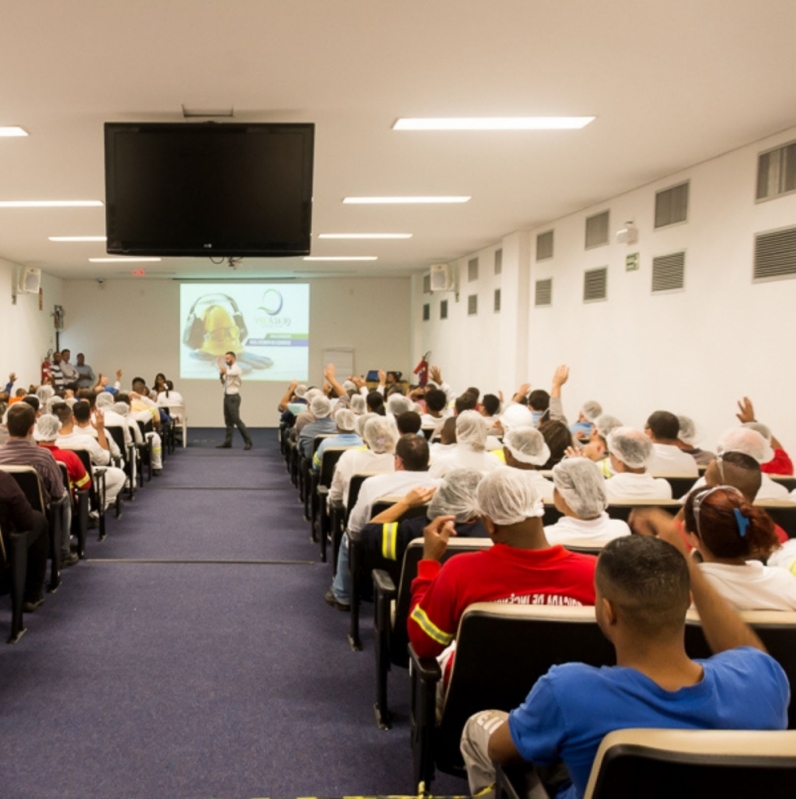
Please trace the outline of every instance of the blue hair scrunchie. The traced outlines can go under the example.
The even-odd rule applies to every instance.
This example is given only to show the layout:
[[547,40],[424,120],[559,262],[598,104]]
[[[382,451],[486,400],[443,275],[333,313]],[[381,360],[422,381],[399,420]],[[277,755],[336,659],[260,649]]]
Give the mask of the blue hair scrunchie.
[[740,537],[745,537],[747,529],[751,521],[741,513],[739,509],[735,508],[734,513],[736,520]]

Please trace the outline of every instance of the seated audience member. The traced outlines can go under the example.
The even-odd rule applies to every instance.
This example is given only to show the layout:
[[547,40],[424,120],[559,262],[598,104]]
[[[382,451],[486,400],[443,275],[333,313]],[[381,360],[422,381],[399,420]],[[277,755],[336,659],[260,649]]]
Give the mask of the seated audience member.
[[386,411],[383,396],[374,390],[366,395],[366,404],[367,412],[377,414],[382,416],[386,415]]
[[[635,535],[621,537],[609,543],[599,557],[596,575],[598,625],[616,650],[617,666],[597,668],[577,662],[554,666],[534,685],[524,703],[509,714],[487,710],[472,716],[465,726],[461,744],[472,795],[488,799],[494,797],[494,762],[503,765],[524,760],[537,765],[536,791],[544,788],[559,799],[578,799],[584,795],[595,756],[604,735],[622,728],[781,730],[787,727],[788,680],[780,665],[768,655],[758,637],[717,593],[683,549],[678,530],[666,513],[647,512],[641,521],[663,540]],[[684,649],[685,616],[692,592],[713,657],[703,660],[690,660]],[[544,784],[544,769],[563,763],[567,771],[550,770],[556,782]]]
[[419,414],[410,410],[395,416],[395,423],[400,435],[413,434],[418,434],[421,429],[421,418]]
[[303,427],[299,435],[299,449],[304,457],[311,459],[313,455],[313,446],[316,436],[325,435],[333,435],[338,431],[334,421],[331,417],[332,408],[329,399],[323,396],[316,396],[310,404],[310,410],[316,420]]
[[[439,482],[428,474],[429,452],[428,444],[423,436],[407,435],[399,438],[395,446],[394,471],[389,473],[374,475],[363,482],[356,504],[350,513],[346,530],[357,534],[372,518],[371,510],[374,503],[383,497],[401,494],[412,488],[436,487]],[[349,544],[348,533],[344,533],[338,556],[337,569],[332,587],[327,593],[325,598],[328,603],[340,610],[349,610],[349,586],[347,582],[349,557]]]
[[555,524],[545,527],[545,535],[549,543],[566,545],[573,542],[587,542],[595,546],[601,546],[618,537],[631,532],[625,521],[609,518],[605,510],[608,503],[605,487],[606,482],[596,464],[585,458],[569,458],[562,461],[553,468],[554,498],[555,507],[564,515]]
[[[72,406],[72,412],[74,423],[73,433],[88,436],[97,441],[100,447],[100,451],[94,450],[89,450],[92,462],[98,466],[106,466],[112,461],[117,463],[123,461],[123,455],[112,436],[105,434],[104,413],[94,410],[93,415],[97,421],[92,421],[92,409],[89,401],[81,399]],[[106,448],[110,457],[107,460],[105,454]],[[98,424],[102,431],[101,438],[98,430]]]
[[107,391],[103,391],[96,394],[96,402],[95,400],[96,411],[101,411],[103,415],[104,428],[118,427],[122,429],[125,447],[132,447],[133,439],[127,419],[114,411],[115,399],[114,395]]
[[655,478],[647,472],[646,466],[653,454],[653,443],[643,432],[626,427],[620,427],[613,430],[609,435],[607,440],[612,469],[615,473],[613,477],[607,480],[605,487],[609,503],[626,502],[638,500],[672,499],[671,485],[665,479]]
[[467,411],[477,411],[478,403],[478,395],[469,390],[457,397],[454,403],[454,412],[457,416]]
[[531,391],[528,395],[528,406],[533,416],[534,426],[538,427],[544,422],[550,420],[550,396],[547,391],[540,389]]
[[296,415],[296,419],[290,434],[295,435],[297,441],[304,426],[317,420],[316,419],[310,408],[313,399],[324,396],[321,390],[313,387],[308,389],[305,396],[307,407]]
[[156,402],[158,407],[168,409],[170,416],[175,419],[179,419],[179,414],[176,414],[172,411],[176,408],[184,408],[185,402],[182,394],[174,389],[173,381],[166,379],[165,388],[156,395]]
[[448,417],[447,408],[447,397],[444,391],[431,387],[426,392],[425,396],[426,412],[421,418],[423,427],[435,427],[440,424]]
[[[38,397],[33,394],[27,394],[20,401],[28,405],[33,409],[37,418],[41,413],[43,407]],[[58,396],[53,396],[44,407],[52,407],[53,403],[58,403],[63,402]]]
[[449,538],[455,532],[450,517],[437,518],[424,530],[424,555],[418,566],[418,575],[412,583],[411,610],[408,625],[409,640],[419,657],[437,657],[453,642],[462,614],[469,605],[483,601],[515,604],[594,605],[594,574],[596,559],[591,556],[567,552],[562,546],[550,546],[545,537],[542,523],[543,507],[541,499],[523,474],[516,469],[502,468],[484,476],[477,488],[477,501],[482,522],[493,542],[491,549],[470,553],[462,553],[440,565],[439,560],[446,550]]
[[739,412],[736,416],[744,425],[756,430],[763,436],[773,449],[773,456],[771,460],[761,464],[762,471],[767,474],[788,475],[794,475],[794,470],[792,460],[779,442],[773,435],[770,429],[765,425],[757,422],[752,402],[748,397],[744,397],[742,401],[738,401]]
[[157,395],[150,397],[152,393],[147,387],[142,377],[135,377],[132,382],[133,389],[129,394],[131,410],[135,417],[145,423],[151,419],[155,430],[163,423],[170,424],[171,418],[167,409],[158,405],[156,401]]
[[167,379],[163,373],[158,373],[155,378],[149,395],[151,400],[156,401],[159,394],[165,391],[167,386]]
[[503,449],[506,466],[521,470],[544,502],[553,502],[554,484],[543,476],[539,471],[550,459],[550,451],[541,433],[532,426],[516,426],[509,429],[504,436]]
[[355,394],[351,397],[350,404],[350,408],[358,417],[366,413],[366,402],[364,397],[359,394]]
[[[444,516],[453,518],[455,533],[458,537],[485,538],[487,533],[478,517],[478,507],[476,501],[476,488],[484,475],[474,469],[459,469],[448,473],[437,488],[416,488],[411,490],[398,502],[372,519],[360,532],[360,537],[366,549],[382,554],[385,558],[400,562],[409,543],[416,538],[422,538],[424,528],[436,518]],[[400,520],[410,509],[429,503],[426,516]]]
[[647,465],[647,471],[654,476],[698,476],[699,472],[697,464],[694,458],[682,450],[679,445],[679,423],[677,418],[674,414],[664,411],[656,411],[648,418],[645,428],[645,432],[651,439],[653,443],[653,454]]
[[59,417],[45,413],[37,420],[34,438],[40,446],[50,451],[55,459],[67,467],[67,472],[71,493],[74,500],[74,491],[91,488],[91,479],[79,457],[69,449],[62,449],[57,442],[61,425]]
[[[7,424],[9,433],[9,440],[0,449],[0,465],[32,466],[39,475],[45,506],[62,498],[65,492],[61,471],[52,453],[46,449],[36,446],[33,440],[36,418],[33,408],[25,401],[9,407]],[[60,545],[62,567],[70,566],[77,562],[77,556],[69,552],[71,519],[71,505],[66,501],[63,506],[63,527],[64,535]]]
[[[582,406],[576,422],[568,427],[575,441],[586,443],[590,441],[594,423],[603,413],[601,405],[597,401],[589,400]],[[569,366],[561,365],[556,370],[553,377],[549,407],[549,418],[568,424],[563,409],[561,398],[561,388],[569,380]]]
[[[293,380],[289,385],[285,393],[278,404],[278,410],[283,413],[282,420],[291,425],[295,422],[295,418],[301,413],[307,409],[308,400],[305,397],[308,390],[307,386],[299,383],[297,380]],[[290,419],[286,418],[289,414]]]
[[483,416],[489,421],[495,421],[499,415],[501,403],[498,396],[491,394],[485,394],[482,399],[481,407],[480,409]]
[[394,471],[395,461],[394,453],[398,435],[395,425],[387,419],[373,413],[365,422],[362,431],[362,436],[368,448],[353,449],[343,454],[338,461],[334,473],[329,493],[329,500],[335,502],[340,501],[347,507],[350,481],[354,474],[372,474],[385,473]]
[[318,471],[321,467],[323,452],[330,447],[336,448],[341,447],[363,447],[363,439],[355,432],[356,424],[356,415],[348,409],[340,409],[334,416],[334,421],[338,435],[325,438],[320,444],[313,457],[313,468]]
[[[772,460],[774,456],[774,452],[769,442],[757,431],[749,427],[732,428],[721,435],[718,444],[719,455],[731,451],[741,452],[755,459],[761,467]],[[789,493],[785,486],[772,480],[767,474],[762,473],[761,486],[756,498],[757,502],[769,500],[789,500]],[[695,484],[695,488],[700,487],[705,483],[701,480]]]
[[517,403],[513,403],[506,408],[502,413],[500,417],[500,426],[504,434],[513,427],[519,427],[536,426],[532,412],[524,405]]
[[411,411],[413,404],[413,402],[401,394],[397,393],[389,394],[386,404],[386,413],[388,417],[394,418],[404,413]]
[[432,461],[443,458],[454,451],[457,442],[456,437],[456,431],[457,417],[451,416],[444,421],[440,429],[439,440],[431,444],[430,450],[430,454]]
[[34,395],[38,398],[39,406],[47,405],[45,404],[57,395],[52,385],[46,385],[46,384],[37,388]]
[[452,406],[456,398],[456,394],[452,388],[444,380],[439,366],[433,365],[429,369],[429,377],[428,384],[429,388],[433,388],[441,390],[446,396],[446,406]]
[[10,547],[10,532],[30,532],[27,553],[27,562],[23,598],[23,612],[32,613],[44,603],[44,585],[49,548],[48,524],[45,516],[41,513],[33,510],[25,495],[14,478],[0,469],[0,530],[3,536],[6,552]]
[[685,530],[688,542],[702,557],[700,568],[716,591],[739,610],[796,610],[796,578],[785,570],[766,566],[759,559],[766,560],[780,544],[773,522],[764,510],[749,503],[740,491],[730,486],[711,487],[690,492],[685,504]]
[[550,450],[550,457],[548,461],[542,468],[545,470],[550,470],[566,456],[566,452],[573,444],[572,436],[567,425],[561,421],[555,420],[550,420],[546,421],[542,421],[538,426],[539,431],[543,436]]
[[607,444],[607,437],[615,429],[623,425],[616,417],[606,414],[602,414],[594,422],[588,443],[580,447],[574,447],[571,451],[567,451],[566,455],[585,457],[597,464],[602,474],[606,479],[612,477],[614,473],[612,469]]
[[460,413],[456,418],[456,443],[453,448],[442,456],[436,455],[430,471],[433,477],[444,477],[447,472],[457,468],[472,468],[485,473],[501,467],[501,460],[485,449],[487,434],[487,424],[483,416],[474,410],[467,410]]
[[[152,470],[153,475],[158,476],[162,473],[162,441],[160,436],[157,432],[151,431],[143,433],[138,425],[139,421],[145,424],[150,421],[154,424],[158,411],[154,403],[137,392],[126,393],[117,391],[114,410],[125,418],[132,436],[136,444],[142,444],[146,441],[151,441],[151,448]],[[161,424],[158,415],[157,424]],[[122,408],[126,407],[126,411]]]
[[93,389],[97,379],[91,366],[85,363],[85,357],[83,353],[78,353],[76,357],[77,360],[75,368],[78,374],[77,384],[79,389]]
[[678,415],[679,430],[677,446],[685,453],[693,457],[698,466],[706,466],[715,458],[715,454],[696,447],[697,433],[695,423],[689,416]]

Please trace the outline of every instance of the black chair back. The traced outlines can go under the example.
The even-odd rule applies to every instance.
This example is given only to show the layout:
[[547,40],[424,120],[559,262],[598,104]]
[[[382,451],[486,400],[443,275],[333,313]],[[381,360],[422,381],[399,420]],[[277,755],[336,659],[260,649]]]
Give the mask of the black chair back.
[[796,538],[796,504],[788,502],[763,501],[755,503],[755,506],[763,508],[773,520],[778,525],[786,532],[789,538]]
[[672,495],[673,499],[680,499],[689,493],[699,478],[687,476],[665,476],[662,478],[668,481],[672,489]]

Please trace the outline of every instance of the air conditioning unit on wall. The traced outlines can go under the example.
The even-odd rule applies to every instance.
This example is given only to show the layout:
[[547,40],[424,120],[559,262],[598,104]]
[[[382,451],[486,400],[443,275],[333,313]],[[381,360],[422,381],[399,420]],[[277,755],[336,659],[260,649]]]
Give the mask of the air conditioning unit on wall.
[[30,267],[23,267],[19,273],[17,288],[19,293],[27,293],[34,294],[38,293],[41,285],[41,269]]
[[430,270],[430,291],[433,293],[453,290],[455,285],[455,277],[453,269],[449,264],[432,264]]

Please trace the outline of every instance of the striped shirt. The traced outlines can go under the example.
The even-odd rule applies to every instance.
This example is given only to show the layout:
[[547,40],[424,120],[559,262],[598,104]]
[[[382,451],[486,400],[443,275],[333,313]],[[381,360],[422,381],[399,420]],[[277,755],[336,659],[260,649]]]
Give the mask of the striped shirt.
[[44,501],[47,505],[53,499],[59,499],[64,495],[65,490],[60,469],[52,453],[27,439],[11,438],[4,446],[0,447],[0,465],[31,466],[38,472],[41,482]]

